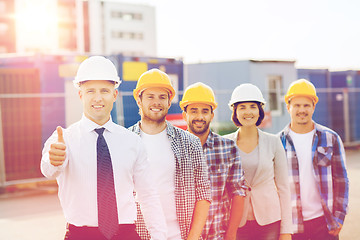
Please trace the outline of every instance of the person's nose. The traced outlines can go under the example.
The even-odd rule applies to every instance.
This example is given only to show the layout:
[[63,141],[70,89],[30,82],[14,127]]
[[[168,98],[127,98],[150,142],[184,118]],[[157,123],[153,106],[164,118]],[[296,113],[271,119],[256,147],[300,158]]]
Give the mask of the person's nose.
[[196,113],[195,118],[195,120],[202,121],[204,120],[204,115],[201,113]]
[[101,93],[97,92],[96,92],[94,96],[94,101],[99,102],[102,100],[102,96]]
[[306,110],[305,106],[300,106],[299,108],[299,112],[305,112],[305,108]]

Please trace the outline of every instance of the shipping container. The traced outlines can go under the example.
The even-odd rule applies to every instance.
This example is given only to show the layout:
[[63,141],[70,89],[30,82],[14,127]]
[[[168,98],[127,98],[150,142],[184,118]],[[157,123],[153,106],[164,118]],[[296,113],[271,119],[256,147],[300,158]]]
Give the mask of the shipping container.
[[354,74],[352,80],[351,78],[354,87],[355,95],[355,102],[354,104],[355,108],[353,113],[355,116],[354,123],[355,127],[355,131],[354,139],[356,142],[360,142],[360,71],[354,71]]
[[314,121],[325,126],[329,127],[333,126],[331,121],[333,119],[330,117],[331,111],[331,93],[329,93],[328,89],[330,86],[330,74],[329,70],[325,69],[297,69],[298,79],[304,78],[312,82],[317,90],[317,94],[319,98],[313,117]]
[[0,156],[0,186],[16,181],[33,178],[43,177],[39,168],[40,164],[42,146],[47,138],[48,138],[58,125],[64,126],[65,122],[64,93],[64,79],[60,77],[58,71],[59,65],[74,58],[70,56],[45,55],[40,54],[36,55],[16,56],[18,55],[7,55],[0,57],[0,114],[1,118],[0,131],[0,144],[3,150]]
[[331,80],[332,96],[331,101],[332,107],[332,111],[331,115],[333,120],[332,128],[337,132],[346,143],[354,142],[358,142],[360,139],[360,127],[359,122],[360,118],[359,114],[360,94],[359,88],[356,86],[359,86],[360,76],[358,71],[348,70],[350,71],[343,71],[331,72]]

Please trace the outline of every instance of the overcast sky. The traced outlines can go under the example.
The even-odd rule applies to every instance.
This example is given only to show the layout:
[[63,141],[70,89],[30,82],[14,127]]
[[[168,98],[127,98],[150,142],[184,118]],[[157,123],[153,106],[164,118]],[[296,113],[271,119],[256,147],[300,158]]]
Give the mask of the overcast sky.
[[186,63],[255,59],[264,60],[295,60],[297,68],[328,68],[333,70],[350,69],[360,70],[360,0],[300,0],[296,1],[290,0],[223,0],[219,1],[203,0],[116,0],[121,2],[140,3],[155,6],[157,17],[157,51],[159,56],[168,57],[182,57]]

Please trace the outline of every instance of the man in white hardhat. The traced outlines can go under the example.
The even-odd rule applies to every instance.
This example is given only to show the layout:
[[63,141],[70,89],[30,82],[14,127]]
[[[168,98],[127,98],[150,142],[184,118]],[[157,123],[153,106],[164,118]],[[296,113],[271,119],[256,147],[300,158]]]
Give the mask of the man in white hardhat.
[[41,170],[44,176],[51,178],[56,178],[59,186],[59,198],[67,223],[67,231],[64,239],[76,240],[80,239],[95,240],[116,240],[121,239],[136,240],[140,239],[135,230],[135,222],[137,215],[133,191],[136,190],[152,239],[166,239],[166,225],[159,198],[154,187],[145,147],[138,136],[113,122],[110,115],[112,108],[118,94],[117,88],[120,82],[115,66],[111,61],[101,56],[94,56],[87,59],[80,64],[74,83],[79,90],[79,97],[83,105],[83,115],[80,121],[76,122],[66,129],[59,127],[46,142],[43,151],[41,162]]

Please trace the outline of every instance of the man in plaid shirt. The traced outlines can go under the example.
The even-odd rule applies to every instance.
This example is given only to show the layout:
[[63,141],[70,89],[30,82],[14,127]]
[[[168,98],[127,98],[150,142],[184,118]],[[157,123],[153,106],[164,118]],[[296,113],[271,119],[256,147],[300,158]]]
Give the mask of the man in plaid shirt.
[[[154,177],[164,212],[168,230],[167,235],[168,240],[190,239],[194,240],[201,239],[201,233],[206,221],[211,200],[211,192],[206,163],[203,153],[200,141],[197,137],[188,132],[173,126],[165,120],[168,110],[175,95],[175,91],[167,74],[157,69],[152,69],[142,74],[138,80],[134,95],[138,105],[141,119],[138,123],[128,129],[140,135],[145,144]],[[138,215],[137,228],[139,235],[142,239],[150,239],[151,233],[148,233],[140,212]]]
[[345,153],[342,141],[337,133],[330,129],[314,122],[312,118],[318,98],[316,94],[316,89],[310,82],[304,79],[300,79],[291,84],[285,97],[285,101],[291,118],[291,122],[280,134],[281,139],[285,149],[288,161],[292,198],[294,231],[293,240],[303,239],[326,240],[338,239],[340,230],[341,230],[347,210],[349,195],[349,183],[345,163]]
[[211,131],[209,126],[214,116],[214,111],[217,105],[213,91],[210,87],[202,83],[196,83],[189,86],[185,91],[180,106],[183,111],[183,116],[187,123],[188,127],[188,131],[200,138],[201,142],[207,161],[211,183],[212,195],[212,203],[210,207],[209,214],[205,227],[202,234],[203,238],[211,240],[218,239],[235,239],[237,230],[241,219],[243,208],[245,192],[242,187],[244,181],[241,167],[240,154],[235,142],[232,140],[224,138],[217,134]]

